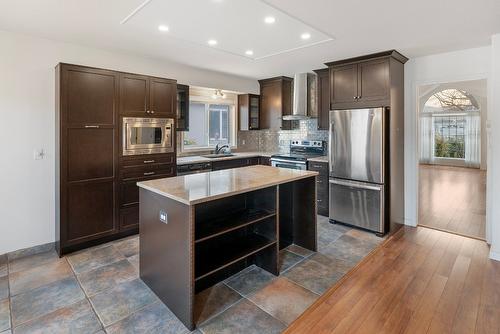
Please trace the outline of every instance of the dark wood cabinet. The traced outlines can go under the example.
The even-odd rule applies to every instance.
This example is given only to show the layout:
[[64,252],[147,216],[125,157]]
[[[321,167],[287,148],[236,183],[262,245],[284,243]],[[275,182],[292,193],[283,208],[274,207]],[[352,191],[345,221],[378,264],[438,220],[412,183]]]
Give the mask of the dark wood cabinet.
[[326,68],[313,71],[317,74],[317,122],[319,130],[328,130],[329,126],[330,97],[330,81],[329,70],[330,69]]
[[176,131],[189,131],[189,104],[190,106],[189,97],[189,86],[177,84],[177,101],[176,116],[177,122]]
[[356,100],[358,95],[358,73],[357,64],[350,64],[352,65],[339,66],[335,66],[330,69],[330,100],[333,105],[341,103],[349,103]]
[[68,64],[59,64],[56,69],[56,249],[61,256],[66,253],[138,232],[138,189],[135,183],[139,180],[175,176],[175,153],[139,156],[120,157],[121,145],[120,116],[129,115],[151,117],[175,117],[176,81],[169,79],[164,79]]
[[120,73],[120,114],[127,116],[150,117],[174,117],[176,113],[175,109],[176,105],[175,101],[176,97],[177,85],[175,80],[151,77],[126,73]]
[[390,104],[391,88],[391,80],[390,76],[391,68],[391,59],[404,64],[407,60],[407,58],[393,50],[389,51],[325,64],[330,68],[330,95],[331,109],[363,108],[368,107],[385,106]]
[[150,93],[150,113],[156,117],[175,117],[176,113],[176,98],[177,84],[175,80],[165,79],[152,77],[149,81]]
[[259,162],[260,165],[266,165],[271,166],[271,162],[270,160],[271,158],[269,157],[261,156]]
[[238,96],[239,123],[239,131],[258,130],[260,127],[260,96],[253,94],[242,94]]
[[316,177],[317,205],[317,214],[328,217],[329,215],[329,185],[328,181],[329,177],[328,167],[328,163],[326,162],[308,161],[308,170],[316,171],[320,174]]
[[283,115],[292,115],[292,87],[293,79],[289,77],[281,77],[259,80],[260,88],[260,129],[278,129],[289,130],[294,127],[294,121],[282,120]]
[[254,157],[252,158],[234,159],[217,161],[213,161],[212,164],[212,171],[227,169],[234,168],[249,166],[254,165],[258,165],[259,163],[259,157]]
[[60,254],[67,248],[99,238],[106,237],[118,231],[116,220],[117,201],[115,191],[117,184],[118,118],[119,76],[116,72],[64,64],[59,64],[56,68],[56,175],[56,204],[57,208],[56,221],[56,247]]

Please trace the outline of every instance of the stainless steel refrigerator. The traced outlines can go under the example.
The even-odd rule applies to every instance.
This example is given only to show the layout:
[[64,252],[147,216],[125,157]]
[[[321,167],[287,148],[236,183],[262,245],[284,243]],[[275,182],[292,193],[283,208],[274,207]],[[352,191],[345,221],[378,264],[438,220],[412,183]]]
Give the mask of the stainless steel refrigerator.
[[387,146],[386,141],[387,118],[385,108],[371,108],[369,109],[331,110],[329,116],[329,193],[329,218],[333,221],[359,227],[381,234],[387,233],[386,214],[386,153]]

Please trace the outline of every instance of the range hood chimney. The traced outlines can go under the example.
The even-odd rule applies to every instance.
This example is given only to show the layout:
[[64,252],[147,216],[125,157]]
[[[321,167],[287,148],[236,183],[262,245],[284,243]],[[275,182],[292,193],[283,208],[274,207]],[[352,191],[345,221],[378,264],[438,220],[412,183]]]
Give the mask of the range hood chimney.
[[281,118],[284,120],[298,120],[309,119],[311,116],[311,110],[313,97],[312,96],[316,89],[316,76],[311,73],[299,73],[294,75],[293,88],[293,110],[292,115],[286,115]]

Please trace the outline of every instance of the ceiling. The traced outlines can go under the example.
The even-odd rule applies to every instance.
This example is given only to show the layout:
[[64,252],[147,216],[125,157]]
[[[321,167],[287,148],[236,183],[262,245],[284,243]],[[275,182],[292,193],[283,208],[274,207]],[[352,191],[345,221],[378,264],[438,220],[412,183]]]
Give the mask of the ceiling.
[[[0,29],[89,46],[169,60],[197,67],[253,78],[264,78],[321,68],[325,62],[391,49],[396,49],[408,57],[413,57],[473,47],[488,45],[492,34],[500,32],[500,0],[416,0],[412,1],[390,0],[369,1],[361,0],[151,0],[17,0],[13,1],[0,1]],[[275,24],[266,24],[263,19],[269,15],[275,18]],[[157,30],[160,24],[168,26],[168,33]],[[208,39],[217,39],[217,45],[207,45]],[[300,37],[304,33],[310,33],[310,38],[305,40]],[[244,54],[248,50],[253,50],[253,55]]]

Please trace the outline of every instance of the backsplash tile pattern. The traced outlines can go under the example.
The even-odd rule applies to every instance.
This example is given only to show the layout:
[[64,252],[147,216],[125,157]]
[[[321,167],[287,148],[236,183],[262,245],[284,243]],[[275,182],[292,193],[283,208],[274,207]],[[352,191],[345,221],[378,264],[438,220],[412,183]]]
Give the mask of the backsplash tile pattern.
[[300,125],[293,130],[264,130],[242,131],[238,131],[238,151],[253,151],[276,152],[280,152],[285,153],[289,151],[290,142],[293,140],[317,140],[328,141],[328,131],[317,129],[317,118],[312,118],[310,119],[298,121]]

